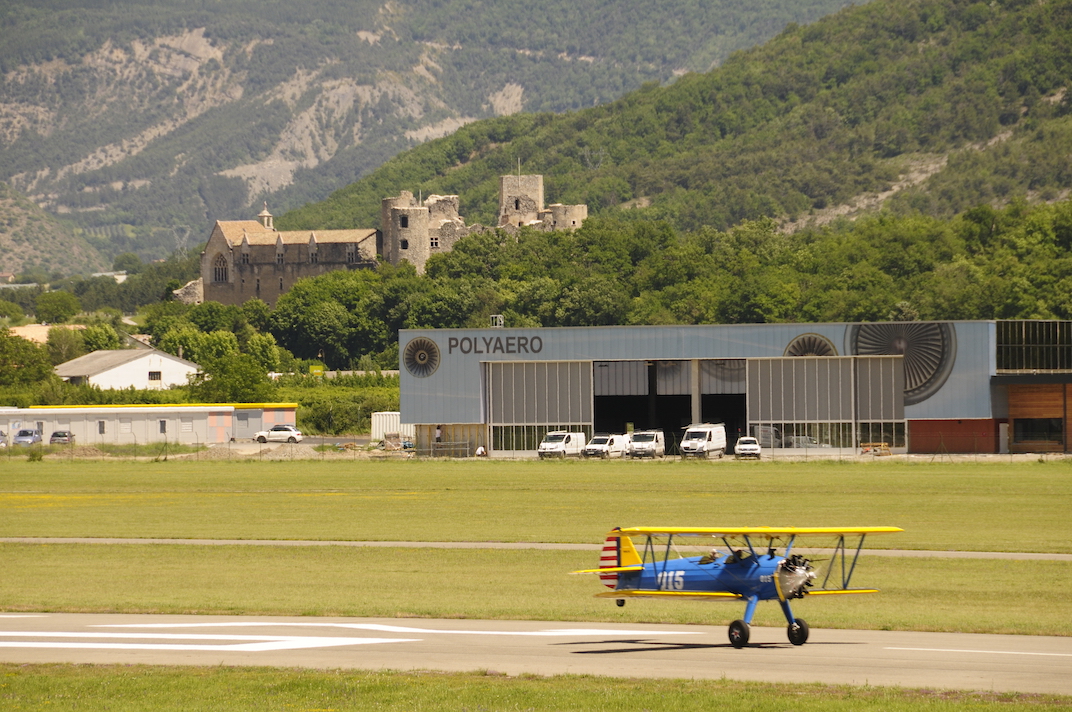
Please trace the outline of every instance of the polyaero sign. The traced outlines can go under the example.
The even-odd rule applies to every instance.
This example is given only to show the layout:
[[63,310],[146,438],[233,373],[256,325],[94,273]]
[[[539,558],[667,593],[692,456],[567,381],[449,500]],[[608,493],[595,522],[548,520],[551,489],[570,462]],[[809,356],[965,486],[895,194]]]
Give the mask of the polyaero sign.
[[544,344],[543,339],[538,336],[495,336],[493,337],[449,337],[448,342],[448,353],[453,355],[456,351],[462,354],[492,354],[496,353],[511,354],[537,354],[542,351]]

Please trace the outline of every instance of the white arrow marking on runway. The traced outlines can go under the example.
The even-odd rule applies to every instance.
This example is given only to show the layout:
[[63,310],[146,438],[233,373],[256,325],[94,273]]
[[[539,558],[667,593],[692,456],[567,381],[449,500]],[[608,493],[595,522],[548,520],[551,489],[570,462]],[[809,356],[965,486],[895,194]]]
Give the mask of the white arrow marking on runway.
[[[256,652],[385,643],[419,642],[419,639],[360,638],[344,637],[211,635],[171,634],[41,632],[0,632],[0,638],[29,637],[58,639],[54,641],[30,641],[0,640],[0,648],[43,648],[143,650]],[[217,644],[102,642],[102,639],[194,641],[229,641],[230,643]],[[74,642],[90,638],[93,642]]]
[[919,648],[897,647],[886,647],[887,650],[917,651],[924,652],[942,652],[965,653],[995,654],[1016,655],[1054,656],[1061,657],[1072,657],[1072,653],[1051,653],[1041,652],[1019,651],[981,650],[953,649],[939,649]]
[[452,634],[518,636],[608,636],[693,635],[701,634],[701,631],[671,631],[604,629],[552,629],[536,631],[469,630],[451,629],[431,629],[374,624],[261,622],[245,621],[241,622],[215,623],[135,624],[105,625],[99,627],[152,628],[197,628],[230,627],[267,627],[271,626],[290,627],[326,627],[408,634]]

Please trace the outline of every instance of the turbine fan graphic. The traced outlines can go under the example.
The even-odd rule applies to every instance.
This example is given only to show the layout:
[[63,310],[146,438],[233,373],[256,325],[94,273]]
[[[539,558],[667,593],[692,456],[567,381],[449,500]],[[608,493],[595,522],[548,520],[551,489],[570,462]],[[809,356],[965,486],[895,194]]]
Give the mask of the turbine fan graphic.
[[784,356],[796,357],[801,356],[838,356],[836,348],[830,340],[818,334],[806,333],[794,338],[785,349]]
[[412,340],[407,344],[403,353],[403,362],[408,372],[418,378],[428,377],[436,371],[440,362],[440,351],[435,342],[427,338],[419,337]]
[[867,323],[852,326],[849,341],[851,352],[858,355],[904,355],[905,405],[912,405],[924,401],[938,391],[946,381],[955,362],[956,350],[955,332],[951,324],[931,322],[892,322],[888,323]]

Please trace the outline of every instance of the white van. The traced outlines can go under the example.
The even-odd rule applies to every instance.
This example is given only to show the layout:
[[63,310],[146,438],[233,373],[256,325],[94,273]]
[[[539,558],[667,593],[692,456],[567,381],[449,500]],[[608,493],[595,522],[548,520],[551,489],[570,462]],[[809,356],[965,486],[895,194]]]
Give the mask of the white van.
[[629,435],[617,434],[601,434],[595,434],[584,450],[584,457],[599,457],[604,459],[624,457],[628,449],[629,441]]
[[665,457],[665,442],[664,435],[662,430],[648,430],[646,431],[636,431],[632,433],[629,449],[629,456],[633,458],[642,457]]
[[694,424],[687,427],[680,445],[681,455],[683,459],[690,457],[710,459],[716,457],[720,459],[725,455],[727,446],[725,426],[723,423],[711,424]]
[[546,435],[538,447],[537,455],[540,459],[551,457],[563,458],[567,456],[575,456],[579,457],[583,455],[586,443],[586,438],[584,432],[550,431]]
[[779,448],[783,447],[783,441],[782,434],[779,428],[773,426],[757,425],[752,425],[752,434],[757,440],[761,447],[768,448]]

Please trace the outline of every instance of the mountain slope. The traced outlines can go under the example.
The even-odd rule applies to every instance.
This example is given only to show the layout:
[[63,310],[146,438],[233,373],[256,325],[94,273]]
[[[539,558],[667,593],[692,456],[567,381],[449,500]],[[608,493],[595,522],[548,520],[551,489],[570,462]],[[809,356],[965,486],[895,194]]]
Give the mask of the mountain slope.
[[[687,70],[705,71],[735,50],[766,40],[791,21],[809,22],[844,5],[846,0],[770,0],[758,8],[742,0],[641,0],[625,4],[608,0],[521,2],[517,0],[411,0],[405,3],[376,0],[308,0],[297,5],[279,0],[240,0],[207,4],[199,0],[13,0],[0,6],[0,177],[52,211],[91,229],[126,225],[190,229],[201,234],[215,218],[236,218],[267,197],[276,212],[324,196],[375,168],[401,150],[449,133],[473,120],[523,111],[563,111],[605,103],[648,81],[665,82]],[[170,246],[166,238],[140,247],[144,257]]]
[[801,224],[838,205],[840,214],[884,204],[896,211],[949,215],[981,202],[1001,203],[1016,195],[1049,200],[1063,196],[1072,185],[1072,96],[1066,90],[1072,71],[1072,1],[975,3],[964,0],[880,1],[847,9],[807,27],[791,27],[765,46],[737,54],[711,73],[687,75],[665,88],[647,87],[610,104],[562,115],[507,117],[464,127],[454,135],[410,150],[322,203],[291,212],[276,222],[287,229],[377,224],[379,200],[402,186],[415,192],[460,194],[463,213],[472,220],[492,221],[495,211],[495,176],[514,171],[520,157],[525,173],[544,173],[548,200],[588,204],[593,213],[644,205],[632,215],[668,219],[679,228],[726,227],[748,219],[771,217]]
[[31,270],[41,270],[46,276],[55,273],[66,274],[82,272],[103,271],[109,264],[94,247],[70,228],[46,213],[26,197],[4,183],[0,183],[0,272],[20,273]]

